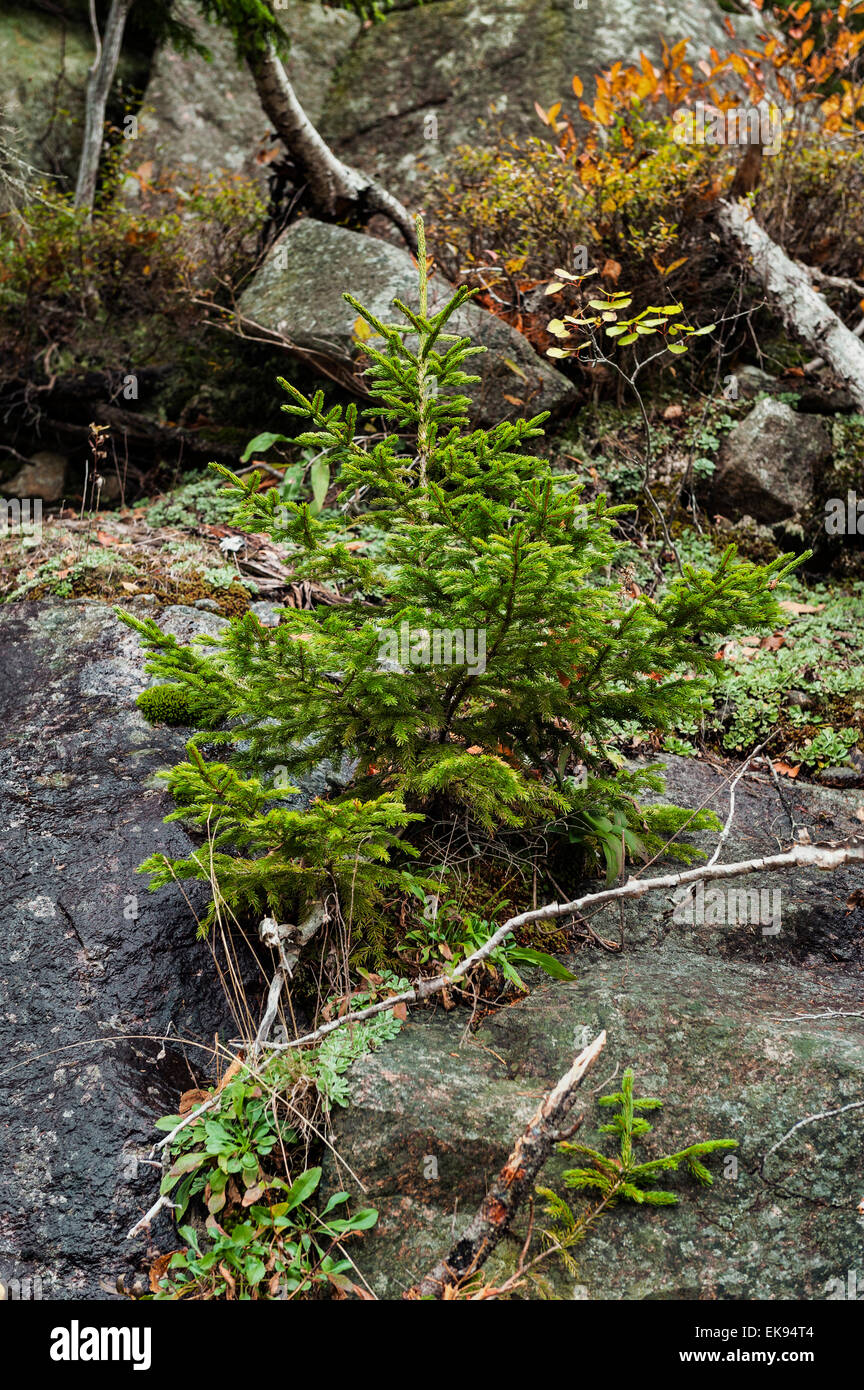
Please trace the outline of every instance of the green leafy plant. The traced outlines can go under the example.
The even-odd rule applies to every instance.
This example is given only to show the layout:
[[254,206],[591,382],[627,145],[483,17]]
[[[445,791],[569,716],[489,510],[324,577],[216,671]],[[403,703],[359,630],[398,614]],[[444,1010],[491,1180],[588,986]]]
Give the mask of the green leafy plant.
[[[404,939],[405,948],[414,952],[421,966],[433,961],[442,970],[452,969],[484,945],[495,930],[495,924],[473,912],[461,910],[455,899],[440,902],[435,898],[424,895],[425,908],[423,926],[407,932]],[[503,979],[520,990],[527,992],[528,988],[516,969],[517,964],[537,966],[554,979],[570,981],[576,978],[555,956],[531,947],[520,946],[511,941],[505,941],[480,963],[478,969],[484,972],[499,972]]]
[[[711,324],[696,328],[677,318],[685,311],[680,303],[658,306],[650,305],[639,314],[624,318],[624,311],[633,304],[633,296],[625,291],[604,293],[604,298],[589,299],[579,316],[566,315],[561,319],[551,319],[547,325],[547,331],[559,340],[568,341],[577,329],[581,341],[568,347],[550,347],[546,354],[557,359],[595,350],[598,336],[602,334],[624,347],[643,339],[661,335],[665,349],[676,356],[688,352],[688,339],[710,334],[716,325]],[[587,276],[575,276],[556,268],[555,278],[547,288],[547,293],[557,293],[568,283],[580,286]]]
[[678,1194],[658,1186],[664,1175],[683,1167],[698,1184],[705,1186],[713,1184],[712,1175],[702,1160],[713,1153],[737,1148],[737,1142],[730,1139],[699,1141],[673,1153],[641,1162],[636,1160],[635,1147],[653,1128],[640,1112],[659,1110],[664,1105],[660,1099],[634,1096],[634,1071],[628,1067],[623,1074],[620,1091],[601,1097],[598,1105],[619,1107],[610,1123],[599,1126],[599,1132],[617,1136],[619,1153],[612,1157],[584,1144],[566,1140],[557,1146],[559,1153],[576,1155],[582,1162],[581,1166],[563,1171],[562,1180],[566,1188],[597,1195],[585,1210],[576,1214],[562,1196],[549,1188],[538,1188],[538,1194],[546,1199],[546,1214],[553,1219],[553,1225],[543,1234],[548,1243],[557,1245],[569,1269],[575,1268],[568,1251],[585,1236],[602,1214],[621,1202],[653,1206],[670,1206],[679,1202]]
[[[161,1183],[160,1194],[171,1194],[177,1218],[181,1220],[193,1198],[201,1196],[210,1214],[214,1215],[224,1209],[228,1184],[234,1178],[248,1192],[259,1193],[265,1180],[263,1163],[270,1158],[277,1146],[284,1148],[297,1142],[297,1131],[280,1123],[271,1100],[248,1072],[243,1071],[220,1092],[218,1108],[205,1112],[182,1128],[171,1143],[172,1162]],[[181,1122],[182,1116],[172,1115],[158,1120],[156,1128],[170,1132]]]
[[[207,1214],[203,1230],[188,1222],[178,1228],[187,1246],[158,1262],[155,1299],[238,1299],[281,1298],[305,1295],[318,1283],[344,1287],[351,1263],[333,1252],[354,1232],[370,1228],[378,1214],[367,1208],[350,1218],[336,1213],[349,1199],[345,1192],[332,1194],[319,1214],[309,1204],[320,1184],[321,1168],[309,1168],[290,1183],[282,1174],[298,1141],[298,1132],[279,1118],[279,1088],[285,1066],[277,1056],[259,1076],[243,1068],[218,1091],[210,1092],[210,1106],[180,1128],[170,1141],[170,1166],[159,1189],[163,1196],[170,1196],[178,1223],[202,1206]],[[171,1134],[181,1123],[182,1116],[172,1115],[158,1121],[156,1127]],[[313,1062],[326,1075],[328,1062],[316,1057]],[[386,1017],[372,1021],[383,1036]],[[355,1034],[355,1051],[342,1070],[361,1052]],[[337,1050],[348,1042],[340,1032]],[[199,1105],[203,1092],[194,1098]]]
[[[311,1077],[327,1111],[335,1104],[345,1108],[349,1102],[349,1082],[347,1074],[353,1063],[396,1036],[403,1026],[403,1018],[393,1010],[333,1031],[302,1057],[303,1072]],[[351,1008],[356,1010],[378,1001],[384,992],[398,992],[408,988],[409,981],[385,970],[373,977],[361,970],[371,988],[355,991],[351,997]],[[281,1062],[277,1057],[271,1065],[278,1071]]]
[[[286,464],[279,490],[283,500],[292,502],[300,500],[307,489],[307,477],[312,496],[309,506],[310,515],[317,516],[323,508],[331,480],[330,466],[326,459],[308,448],[299,462]],[[279,443],[293,443],[288,437],[278,432],[263,432],[251,440],[241,456],[241,462],[246,462],[255,455],[266,453]]]
[[377,1220],[377,1211],[365,1208],[352,1217],[334,1215],[349,1200],[346,1192],[333,1193],[319,1215],[307,1205],[320,1184],[321,1168],[308,1169],[291,1184],[277,1178],[268,1180],[268,1189],[282,1191],[282,1199],[270,1205],[251,1204],[245,1220],[214,1230],[211,1239],[204,1241],[192,1225],[179,1228],[187,1246],[172,1254],[159,1280],[155,1301],[189,1298],[246,1300],[291,1298],[307,1294],[317,1285],[330,1283],[338,1288],[353,1287],[347,1276],[352,1261],[339,1254],[343,1242],[354,1234],[370,1228]]

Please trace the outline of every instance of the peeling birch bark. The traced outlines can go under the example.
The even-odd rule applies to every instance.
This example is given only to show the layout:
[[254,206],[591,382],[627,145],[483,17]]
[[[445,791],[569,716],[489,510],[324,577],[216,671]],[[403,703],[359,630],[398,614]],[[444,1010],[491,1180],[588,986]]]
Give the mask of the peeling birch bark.
[[325,220],[365,219],[377,212],[383,214],[399,229],[412,251],[416,251],[416,233],[412,217],[398,200],[373,179],[341,161],[327,145],[304,111],[274,47],[270,44],[265,51],[249,57],[247,61],[263,109],[296,164],[300,178],[306,182],[314,209]]
[[725,239],[744,260],[753,279],[761,286],[787,326],[825,361],[848,388],[860,410],[864,411],[864,346],[855,334],[846,327],[812,285],[810,274],[805,267],[789,258],[759,225],[747,203],[723,201],[718,205],[718,221]]

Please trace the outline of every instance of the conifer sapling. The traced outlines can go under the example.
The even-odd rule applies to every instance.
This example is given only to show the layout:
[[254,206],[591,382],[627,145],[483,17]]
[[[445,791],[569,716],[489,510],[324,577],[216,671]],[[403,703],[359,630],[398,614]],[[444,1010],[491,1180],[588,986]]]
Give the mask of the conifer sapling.
[[[626,719],[661,729],[698,709],[718,639],[735,627],[773,623],[777,609],[774,590],[791,565],[789,556],[762,567],[737,559],[731,547],[713,569],[688,567],[656,598],[633,593],[616,575],[618,512],[602,498],[583,504],[581,483],[531,452],[546,415],[472,430],[463,388],[478,379],[463,370],[478,349],[452,325],[471,292],[460,287],[442,310],[430,314],[423,226],[419,223],[419,305],[394,301],[402,322],[384,323],[346,294],[367,327],[370,440],[361,432],[357,405],[327,405],[322,390],[310,397],[285,380],[285,411],[306,422],[296,441],[324,458],[341,484],[340,504],[363,496],[377,540],[366,549],[355,547],[342,510],[315,515],[307,502],[285,502],[276,489],[261,493],[259,473],[242,477],[214,464],[238,499],[236,523],[286,546],[296,577],[323,582],[341,594],[341,604],[305,611],[283,608],[278,627],[266,628],[251,614],[233,620],[222,635],[184,647],[150,620],[120,615],[139,632],[150,655],[148,669],[185,693],[199,720],[185,761],[164,774],[178,808],[173,814],[206,830],[208,845],[173,864],[157,854],[144,865],[156,888],[174,876],[215,882],[218,899],[232,908],[297,914],[321,892],[336,892],[345,921],[372,923],[386,894],[417,891],[426,862],[414,863],[432,824],[467,818],[481,839],[505,828],[528,835],[556,823],[602,840],[602,825],[612,825],[619,843],[648,852],[675,823],[698,828],[715,823],[706,815],[638,805],[639,789],[660,784],[655,774],[605,770],[609,739]],[[348,786],[298,811],[286,803],[285,776],[299,780],[326,759],[354,767]],[[583,781],[572,774],[585,765],[595,774]]]

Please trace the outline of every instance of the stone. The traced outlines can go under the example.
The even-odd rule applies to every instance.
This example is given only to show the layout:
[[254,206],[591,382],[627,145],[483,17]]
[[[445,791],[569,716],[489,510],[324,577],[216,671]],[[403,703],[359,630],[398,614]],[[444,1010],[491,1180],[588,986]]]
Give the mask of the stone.
[[[195,53],[185,57],[166,45],[156,52],[140,115],[139,136],[142,163],[152,159],[159,173],[186,172],[193,176],[223,173],[241,173],[263,183],[270,167],[265,151],[282,148],[268,136],[270,127],[247,69],[237,60],[233,40],[226,28],[205,22],[194,6],[186,2],[180,7],[183,18],[195,31],[212,55],[209,63]],[[358,16],[303,0],[286,0],[276,15],[292,35],[291,51],[285,67],[302,104],[313,123],[319,117],[331,69],[347,49],[361,25]],[[128,180],[127,191],[134,194],[141,188],[135,179]]]
[[[411,306],[417,302],[417,272],[409,252],[382,240],[305,217],[292,225],[277,242],[239,302],[239,312],[264,327],[277,332],[302,351],[322,354],[343,368],[351,366],[360,349],[355,337],[356,312],[342,296],[345,289],[383,321],[401,321],[391,302],[395,295]],[[465,305],[449,323],[451,331],[463,333],[487,348],[486,354],[469,360],[466,370],[482,376],[481,384],[470,389],[476,420],[486,423],[560,409],[576,399],[575,387],[535,353],[525,338],[497,317],[473,305]],[[430,281],[430,311],[442,306],[453,291],[439,276]]]
[[855,402],[851,393],[841,388],[835,388],[816,379],[803,380],[799,377],[782,379],[773,376],[752,364],[747,364],[736,369],[732,376],[737,383],[738,394],[746,399],[753,399],[763,394],[775,396],[790,394],[795,396],[795,409],[800,413],[829,415],[854,411]]
[[830,428],[818,416],[798,414],[782,401],[767,398],[758,402],[749,413],[728,435],[722,447],[711,487],[712,505],[722,507],[724,514],[735,517],[747,513],[760,523],[772,524],[802,515],[813,501],[815,481],[820,470],[830,462],[832,446]]
[[249,610],[264,627],[275,627],[279,625],[280,619],[280,606],[265,600],[261,600],[250,603]]
[[[860,1229],[853,1216],[864,1184],[863,1111],[851,1111],[787,1132],[803,1118],[859,1101],[864,1093],[863,906],[846,907],[864,872],[854,865],[834,875],[804,871],[754,882],[783,891],[779,934],[766,936],[753,926],[681,926],[670,919],[671,902],[658,896],[627,907],[621,955],[590,947],[566,961],[577,980],[563,984],[531,972],[531,995],[485,1018],[473,1036],[466,1030],[467,1012],[412,1011],[402,1033],[351,1068],[351,1107],[334,1111],[332,1141],[341,1180],[350,1190],[352,1172],[364,1183],[363,1201],[381,1214],[354,1259],[377,1297],[393,1299],[451,1249],[537,1104],[587,1042],[606,1028],[609,1042],[576,1106],[584,1113],[579,1139],[609,1152],[596,1126],[609,1118],[595,1103],[629,1064],[635,1069],[637,1091],[665,1101],[644,1150],[647,1158],[705,1138],[735,1138],[740,1148],[709,1161],[715,1185],[701,1190],[682,1174],[669,1180],[682,1199],[674,1208],[617,1207],[575,1251],[578,1277],[551,1260],[544,1267],[553,1289],[561,1299],[823,1299],[850,1268],[861,1268]],[[772,785],[747,780],[737,786],[737,819],[722,855],[726,861],[773,850],[789,836],[786,812]],[[795,785],[795,813],[817,839],[842,838],[856,829],[852,799],[820,788]],[[670,799],[695,807],[707,800],[725,820],[729,788],[713,770],[693,760],[669,759]],[[566,1160],[555,1154],[540,1181],[558,1189]],[[617,936],[617,917],[600,914],[592,923],[603,936]],[[511,1273],[502,1251],[484,1271],[493,1280]],[[516,1297],[537,1297],[530,1283]],[[707,848],[717,835],[693,837]]]
[[63,455],[50,451],[40,451],[32,456],[29,462],[25,464],[7,481],[2,486],[6,495],[21,498],[40,498],[45,501],[54,502],[63,500],[67,466],[67,459]]
[[[662,34],[672,43],[689,36],[691,61],[706,56],[712,44],[725,54],[732,45],[718,8],[705,0],[665,0],[647,5],[641,0],[618,0],[615,5],[576,4],[571,0],[439,0],[434,4],[394,10],[382,22],[362,30],[337,67],[327,95],[320,129],[345,159],[372,174],[403,197],[420,196],[429,168],[439,167],[447,153],[460,144],[491,143],[498,117],[509,137],[544,136],[534,103],[547,108],[559,100],[579,120],[571,79],[578,73],[593,101],[595,71],[618,60],[637,63],[641,50],[659,60]],[[737,15],[733,18],[740,42],[753,37],[759,25]]]
[[[31,4],[10,2],[0,10],[0,71],[3,75],[3,124],[18,155],[45,176],[58,172],[70,179],[75,175],[80,147],[88,69],[93,59],[92,37],[84,8],[79,22],[55,17]],[[118,68],[118,78],[128,87],[141,87],[146,77],[146,63],[126,47]],[[4,200],[0,185],[0,206]]]
[[822,785],[839,788],[857,789],[864,788],[864,771],[856,767],[846,766],[838,766],[821,769],[817,775],[818,780]]
[[148,682],[138,639],[100,602],[24,601],[0,608],[0,1049],[0,1168],[0,1281],[40,1277],[44,1299],[111,1298],[119,1273],[141,1274],[151,1243],[171,1250],[177,1241],[163,1214],[148,1234],[127,1243],[126,1233],[158,1195],[158,1171],[144,1162],[155,1139],[154,1119],[173,1112],[193,1073],[204,1081],[215,1069],[208,1049],[216,1033],[227,1040],[235,1031],[207,943],[197,940],[195,916],[207,902],[201,885],[172,886],[151,895],[136,868],[153,851],[184,855],[192,846],[183,828],[163,822],[172,800],[151,778],[159,769],[182,759],[187,731],[148,726],[133,701]]

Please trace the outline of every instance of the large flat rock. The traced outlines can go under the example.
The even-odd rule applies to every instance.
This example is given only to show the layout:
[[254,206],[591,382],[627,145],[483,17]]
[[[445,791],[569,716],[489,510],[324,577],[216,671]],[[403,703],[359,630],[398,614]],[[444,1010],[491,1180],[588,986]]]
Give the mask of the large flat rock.
[[[356,311],[342,296],[346,290],[385,323],[405,323],[391,302],[396,296],[414,308],[418,295],[416,266],[408,252],[385,241],[305,217],[291,226],[277,242],[239,302],[240,312],[253,322],[278,333],[301,350],[349,369],[361,350],[355,337]],[[447,330],[469,336],[488,351],[468,360],[465,370],[482,378],[479,385],[468,388],[476,420],[486,423],[560,409],[576,399],[573,384],[536,354],[526,339],[500,319],[469,303],[451,319]],[[429,312],[444,306],[454,289],[437,276],[430,281]]]
[[[594,1102],[612,1073],[634,1066],[638,1091],[665,1100],[645,1155],[654,1156],[703,1138],[737,1139],[736,1164],[721,1156],[711,1163],[717,1179],[708,1191],[673,1178],[683,1200],[675,1208],[617,1208],[577,1250],[578,1278],[551,1264],[548,1272],[559,1297],[599,1299],[824,1299],[864,1263],[864,1224],[857,1210],[864,1187],[864,1109],[851,1109],[789,1131],[803,1119],[864,1101],[864,989],[861,908],[846,905],[864,875],[855,869],[837,875],[802,873],[755,883],[783,891],[779,934],[763,935],[761,924],[686,927],[673,922],[673,902],[655,899],[627,912],[621,955],[586,949],[569,961],[577,980],[569,985],[539,978],[530,996],[484,1020],[476,1035],[466,1033],[467,1014],[414,1014],[399,1036],[352,1069],[352,1107],[335,1116],[334,1147],[346,1164],[343,1181],[357,1173],[382,1216],[358,1255],[358,1266],[379,1297],[395,1298],[449,1250],[537,1103],[584,1045],[604,1027],[610,1040],[583,1098],[582,1141],[605,1146],[595,1127],[607,1118]],[[753,781],[739,786],[737,823],[723,859],[773,850],[789,828],[773,786]],[[821,839],[853,833],[855,800],[801,786],[791,794],[797,819]],[[695,806],[715,794],[718,809],[726,808],[721,779],[703,765],[676,760],[670,780],[677,800]],[[599,932],[615,939],[618,923],[601,915],[593,923]],[[555,1156],[542,1180],[553,1187],[565,1161]],[[511,1271],[498,1256],[488,1271],[493,1278]]]

